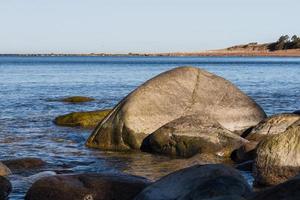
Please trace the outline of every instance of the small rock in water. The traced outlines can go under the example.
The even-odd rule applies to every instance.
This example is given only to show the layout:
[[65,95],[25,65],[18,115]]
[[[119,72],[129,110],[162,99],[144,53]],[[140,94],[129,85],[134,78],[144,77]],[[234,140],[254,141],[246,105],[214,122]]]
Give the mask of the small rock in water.
[[8,196],[12,190],[12,186],[10,182],[5,178],[1,176],[0,177],[0,200],[4,200],[7,199]]
[[17,159],[5,160],[2,161],[7,167],[13,171],[20,171],[33,169],[41,167],[47,164],[46,163],[46,162],[38,158],[34,158],[28,157],[26,158],[21,158]]
[[63,200],[131,200],[141,191],[151,183],[145,178],[135,176],[123,174],[79,174],[77,175],[59,175],[46,177],[41,179],[34,183],[27,193],[25,199],[28,200],[52,200],[56,199]]
[[4,164],[1,162],[0,163],[0,176],[6,176],[10,174],[11,174],[11,170]]
[[68,97],[61,99],[62,102],[73,103],[81,103],[93,101],[95,100],[94,98],[82,96],[71,96],[73,97]]
[[105,109],[107,110],[90,111],[82,112],[73,112],[65,115],[59,116],[55,118],[54,122],[56,125],[74,127],[93,128],[97,126],[98,124],[102,120],[108,115],[111,110],[109,109]]

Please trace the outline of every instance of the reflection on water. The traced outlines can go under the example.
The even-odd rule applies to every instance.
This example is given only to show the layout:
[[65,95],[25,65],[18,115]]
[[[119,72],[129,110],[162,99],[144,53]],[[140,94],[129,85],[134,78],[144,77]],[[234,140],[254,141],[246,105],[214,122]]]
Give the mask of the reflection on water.
[[[149,78],[176,66],[189,65],[199,66],[224,77],[237,85],[260,104],[268,114],[283,112],[288,112],[300,109],[300,58],[200,58],[170,57],[166,58],[158,57],[87,57],[0,57],[0,147],[1,151],[0,159],[18,158],[31,156],[41,158],[49,163],[44,168],[10,176],[14,189],[10,199],[23,199],[23,195],[36,177],[32,175],[42,172],[39,176],[55,173],[102,172],[117,172],[121,171],[147,177],[151,179],[156,179],[177,169],[193,164],[196,160],[180,161],[138,152],[130,153],[104,152],[84,147],[84,143],[91,131],[75,128],[58,127],[54,125],[52,121],[56,116],[74,111],[93,110],[112,107],[128,93]],[[91,96],[97,99],[96,101],[77,105],[48,100],[73,95]],[[243,173],[251,183],[252,178],[249,174]]]

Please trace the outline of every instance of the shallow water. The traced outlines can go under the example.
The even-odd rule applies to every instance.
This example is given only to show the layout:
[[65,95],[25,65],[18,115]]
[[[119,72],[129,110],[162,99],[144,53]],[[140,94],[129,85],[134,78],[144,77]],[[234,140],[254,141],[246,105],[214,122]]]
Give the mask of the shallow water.
[[[50,164],[39,171],[53,171],[59,173],[94,172],[116,172],[123,171],[155,179],[177,168],[175,162],[168,162],[168,158],[141,153],[133,153],[129,154],[109,152],[103,152],[85,147],[84,143],[91,131],[77,128],[56,127],[52,121],[56,116],[74,111],[92,110],[112,107],[127,94],[146,80],[162,72],[177,66],[191,65],[200,67],[224,77],[232,82],[258,102],[269,115],[276,113],[289,112],[300,109],[300,58],[258,58],[230,57],[226,58],[216,57],[204,57],[200,58],[192,57],[12,57],[0,57],[0,160],[13,158],[28,157],[40,157]],[[22,199],[33,179],[29,176],[38,172],[38,170],[26,173],[13,175],[10,178],[14,187],[11,199]],[[78,105],[52,101],[48,99],[75,95],[91,96],[98,100]],[[248,173],[243,173],[251,183],[252,178]]]

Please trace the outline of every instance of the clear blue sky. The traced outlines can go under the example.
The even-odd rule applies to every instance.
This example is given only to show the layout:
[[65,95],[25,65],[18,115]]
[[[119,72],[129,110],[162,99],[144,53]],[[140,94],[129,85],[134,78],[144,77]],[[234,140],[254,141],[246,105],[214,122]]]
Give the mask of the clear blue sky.
[[0,17],[1,21],[0,38],[0,53],[79,53],[102,52],[120,53],[135,52],[159,52],[182,51],[194,51],[221,48],[236,44],[252,42],[267,42],[276,40],[282,34],[300,34],[300,28],[299,24],[300,14],[300,0],[0,0]]

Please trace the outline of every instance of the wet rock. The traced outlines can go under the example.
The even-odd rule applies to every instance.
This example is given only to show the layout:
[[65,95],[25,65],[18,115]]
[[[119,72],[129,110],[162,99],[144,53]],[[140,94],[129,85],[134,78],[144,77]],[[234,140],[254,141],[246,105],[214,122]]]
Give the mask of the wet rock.
[[94,98],[82,96],[74,96],[70,97],[67,97],[60,100],[60,101],[70,103],[81,103],[93,101],[95,100]]
[[234,196],[245,197],[250,195],[252,191],[246,180],[243,177],[238,170],[225,165],[216,164],[218,165],[197,165],[189,168],[183,169],[168,175],[162,178],[156,182],[144,189],[140,194],[136,196],[135,200],[171,200],[175,199],[180,200],[212,199],[217,198],[221,199],[230,196]]
[[105,118],[95,129],[86,144],[91,147],[109,150],[119,150],[140,149],[143,140],[147,136],[166,124],[181,117],[196,114],[208,116],[214,119],[226,129],[238,132],[247,128],[255,125],[266,117],[264,111],[250,98],[228,81],[215,75],[200,69],[191,67],[179,67],[166,72],[159,75],[146,82],[128,95],[113,109],[112,113]]
[[222,127],[219,123],[206,116],[194,115],[190,115],[179,118],[168,123],[157,130],[144,139],[141,148],[142,151],[153,153],[162,154],[175,157],[190,157],[200,153],[208,153],[215,154],[220,156],[229,157],[232,151],[238,148],[248,141]]
[[239,163],[254,159],[256,155],[256,148],[258,143],[262,140],[266,138],[283,132],[294,123],[299,120],[300,120],[300,116],[295,114],[278,114],[267,118],[262,121],[257,125],[243,133],[241,137],[244,137],[251,142],[247,143],[235,151],[233,152],[232,156],[231,156],[234,161]]
[[69,114],[63,115],[56,118],[55,118],[54,122],[56,125],[65,126],[75,127],[92,128],[96,127],[98,123],[104,119],[109,113],[112,110],[107,109],[105,110],[90,111],[84,112],[73,112]]
[[34,158],[28,157],[26,158],[21,158],[17,159],[5,160],[1,161],[11,170],[14,171],[18,171],[29,170],[41,167],[47,164],[46,163],[46,162],[39,158]]
[[127,175],[115,175],[93,174],[80,174],[78,175],[60,175],[43,178],[34,183],[27,193],[25,199],[28,200],[51,200],[55,199],[64,200],[130,200],[139,193],[143,189],[151,183],[146,179],[139,177]]
[[239,148],[233,151],[231,155],[231,159],[236,162],[238,163],[242,163],[247,161],[255,159],[256,155],[256,149],[258,142],[252,141],[250,141]]
[[251,132],[245,137],[248,140],[252,141],[256,141],[258,142],[267,137],[284,132],[291,125],[298,120],[300,120],[300,116],[295,114],[278,114],[267,118],[260,122],[259,124],[252,128]]
[[265,139],[258,145],[256,152],[257,156],[255,160],[254,167],[254,171],[255,183],[259,185],[275,185],[283,182],[296,175],[300,173],[300,120],[299,120],[282,133],[273,136]]
[[12,190],[12,186],[10,182],[5,178],[1,176],[0,177],[0,200],[6,200],[8,196]]
[[249,160],[251,161],[248,161],[235,165],[235,168],[242,171],[252,171],[253,167],[254,160],[253,162],[253,160]]
[[263,190],[257,193],[251,198],[248,199],[251,200],[299,200],[300,198],[300,177],[296,177],[278,185],[265,190]]
[[11,174],[11,170],[4,164],[1,162],[0,163],[0,176],[6,176],[10,174]]
[[300,110],[297,110],[292,113],[296,114],[300,115]]

